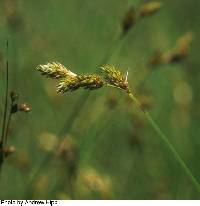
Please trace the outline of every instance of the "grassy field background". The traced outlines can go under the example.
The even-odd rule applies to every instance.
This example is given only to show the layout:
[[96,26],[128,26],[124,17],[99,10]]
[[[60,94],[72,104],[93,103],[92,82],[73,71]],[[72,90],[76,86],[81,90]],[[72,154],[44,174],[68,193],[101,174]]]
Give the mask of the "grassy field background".
[[[119,38],[121,31],[121,22],[129,6],[139,7],[145,1],[139,0],[57,0],[30,1],[20,0],[0,0],[0,7],[0,106],[0,125],[2,125],[5,87],[6,39],[9,39],[9,91],[14,90],[19,93],[21,102],[27,102],[32,106],[29,114],[19,113],[13,117],[9,134],[8,145],[16,146],[16,152],[6,158],[1,171],[0,188],[0,195],[1,199],[114,199],[199,199],[200,195],[185,173],[137,108],[135,107],[124,93],[115,89],[105,88],[94,91],[79,90],[75,92],[58,95],[55,90],[56,81],[42,77],[36,70],[37,65],[54,61],[58,61],[76,73],[91,73],[97,70],[100,65],[108,63],[118,66],[124,73],[129,70],[129,84],[139,99],[147,105],[150,112],[200,183],[200,166],[199,162],[200,150],[200,130],[199,87],[200,77],[199,72],[200,60],[199,56],[200,42],[199,12],[200,2],[196,0],[160,0],[162,7],[160,11],[137,22],[124,38]],[[155,50],[168,51],[174,47],[178,38],[187,32],[193,32],[193,38],[189,55],[180,62],[157,66],[150,66],[149,61]]]

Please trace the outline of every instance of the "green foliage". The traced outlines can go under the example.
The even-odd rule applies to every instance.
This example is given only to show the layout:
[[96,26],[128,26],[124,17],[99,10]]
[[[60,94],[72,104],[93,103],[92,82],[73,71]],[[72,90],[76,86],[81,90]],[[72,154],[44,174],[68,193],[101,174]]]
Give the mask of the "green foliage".
[[[21,102],[28,102],[31,107],[29,114],[17,114],[13,116],[7,142],[8,146],[14,146],[17,150],[7,157],[2,166],[0,182],[0,198],[5,199],[21,199],[25,198],[36,199],[152,199],[199,199],[200,195],[190,180],[183,172],[168,150],[159,139],[144,117],[132,104],[127,95],[120,91],[104,87],[93,92],[81,90],[72,93],[56,94],[56,82],[41,77],[35,70],[38,64],[58,61],[74,69],[77,74],[93,74],[98,67],[104,64],[112,64],[124,69],[123,74],[129,71],[128,82],[144,108],[148,109],[165,134],[196,177],[200,180],[199,172],[200,168],[199,161],[199,99],[199,37],[200,33],[199,24],[200,19],[199,10],[200,2],[192,0],[161,0],[162,6],[158,12],[150,16],[134,19],[134,24],[128,23],[128,30],[123,32],[123,19],[130,6],[135,8],[136,14],[142,6],[142,0],[123,1],[115,0],[76,1],[72,0],[48,1],[19,1],[1,0],[0,5],[0,64],[0,124],[2,126],[6,72],[6,40],[9,39],[9,91],[14,90],[19,94]],[[189,42],[191,50],[181,48],[179,39],[188,32],[192,32],[194,37],[193,42]],[[167,61],[157,58],[159,64],[152,64],[152,56],[155,60],[155,51],[159,51],[157,57],[168,56]]]

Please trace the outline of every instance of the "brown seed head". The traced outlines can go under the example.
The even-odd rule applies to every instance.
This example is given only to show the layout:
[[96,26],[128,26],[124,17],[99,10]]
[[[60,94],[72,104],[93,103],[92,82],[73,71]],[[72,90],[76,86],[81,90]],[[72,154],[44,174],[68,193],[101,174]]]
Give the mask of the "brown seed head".
[[30,106],[26,103],[21,103],[23,104],[19,104],[18,107],[18,111],[21,111],[26,113],[30,112]]
[[12,154],[16,151],[16,148],[13,146],[9,146],[4,148],[3,147],[3,152],[5,156],[6,157]]
[[172,51],[166,54],[166,63],[169,63],[178,62],[186,58],[189,52],[191,43],[193,38],[193,36],[191,32],[189,32],[185,34],[178,39],[175,47]]

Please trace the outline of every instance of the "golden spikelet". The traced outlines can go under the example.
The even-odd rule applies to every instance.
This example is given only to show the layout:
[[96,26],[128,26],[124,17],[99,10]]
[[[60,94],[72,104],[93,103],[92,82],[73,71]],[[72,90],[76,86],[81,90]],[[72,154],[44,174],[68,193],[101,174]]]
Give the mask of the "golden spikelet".
[[156,1],[153,1],[145,3],[140,7],[139,12],[139,16],[143,17],[151,15],[155,13],[160,10],[161,7],[161,3]]
[[61,80],[57,86],[57,90],[55,90],[59,93],[63,93],[69,91],[74,91],[78,89],[80,87],[79,82],[77,77],[67,77],[69,78],[65,78]]
[[74,77],[78,76],[76,74],[72,72],[61,64],[57,62],[51,62],[53,63],[48,63],[45,65],[39,65],[37,68],[38,71],[42,73],[41,74],[45,76],[50,78],[59,79],[67,77]]
[[127,79],[128,75],[128,71],[125,77],[123,74],[119,71],[121,70],[119,70],[112,65],[104,65],[100,68],[103,70],[104,74],[105,83],[109,86],[112,86],[122,90],[124,90],[128,92],[129,92],[129,88]]
[[80,83],[81,87],[84,87],[82,88],[92,90],[100,88],[104,85],[104,82],[101,76],[96,74],[93,74],[89,75],[82,75],[78,76]]
[[82,87],[85,89],[93,90],[96,89],[101,88],[104,84],[103,80],[100,75],[94,74],[90,74],[92,75],[79,75],[75,77],[70,77],[62,79],[59,83],[57,87],[57,92],[59,93],[63,93],[69,91],[74,91]]

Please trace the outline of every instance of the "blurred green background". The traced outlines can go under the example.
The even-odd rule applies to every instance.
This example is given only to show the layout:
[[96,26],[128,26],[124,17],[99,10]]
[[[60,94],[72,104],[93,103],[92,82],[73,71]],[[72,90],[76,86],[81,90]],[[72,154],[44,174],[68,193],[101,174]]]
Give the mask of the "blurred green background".
[[[20,102],[26,102],[31,105],[31,112],[27,114],[19,113],[13,116],[11,127],[9,131],[8,145],[16,146],[16,152],[6,158],[1,171],[0,188],[0,199],[150,199],[199,199],[200,195],[180,166],[138,109],[134,106],[125,94],[117,89],[105,88],[93,91],[88,91],[81,89],[75,92],[58,95],[55,90],[56,81],[42,77],[36,70],[37,65],[54,61],[58,61],[76,73],[91,73],[96,71],[101,64],[108,63],[116,65],[124,72],[129,71],[129,84],[134,90],[138,97],[142,101],[196,177],[200,182],[200,166],[199,162],[200,152],[200,130],[199,87],[200,77],[199,73],[200,61],[199,55],[200,43],[200,17],[199,13],[200,1],[194,0],[160,0],[162,7],[160,11],[153,15],[145,17],[138,21],[125,36],[121,36],[121,26],[123,18],[130,7],[138,8],[146,1],[142,0],[45,0],[41,1],[9,0],[0,0],[0,98],[0,122],[2,126],[5,84],[6,40],[9,39],[9,91],[14,90],[20,94]],[[160,50],[166,52],[174,48],[177,40],[187,32],[193,32],[193,38],[189,55],[179,62],[155,66],[149,65],[149,61],[155,51]]]

